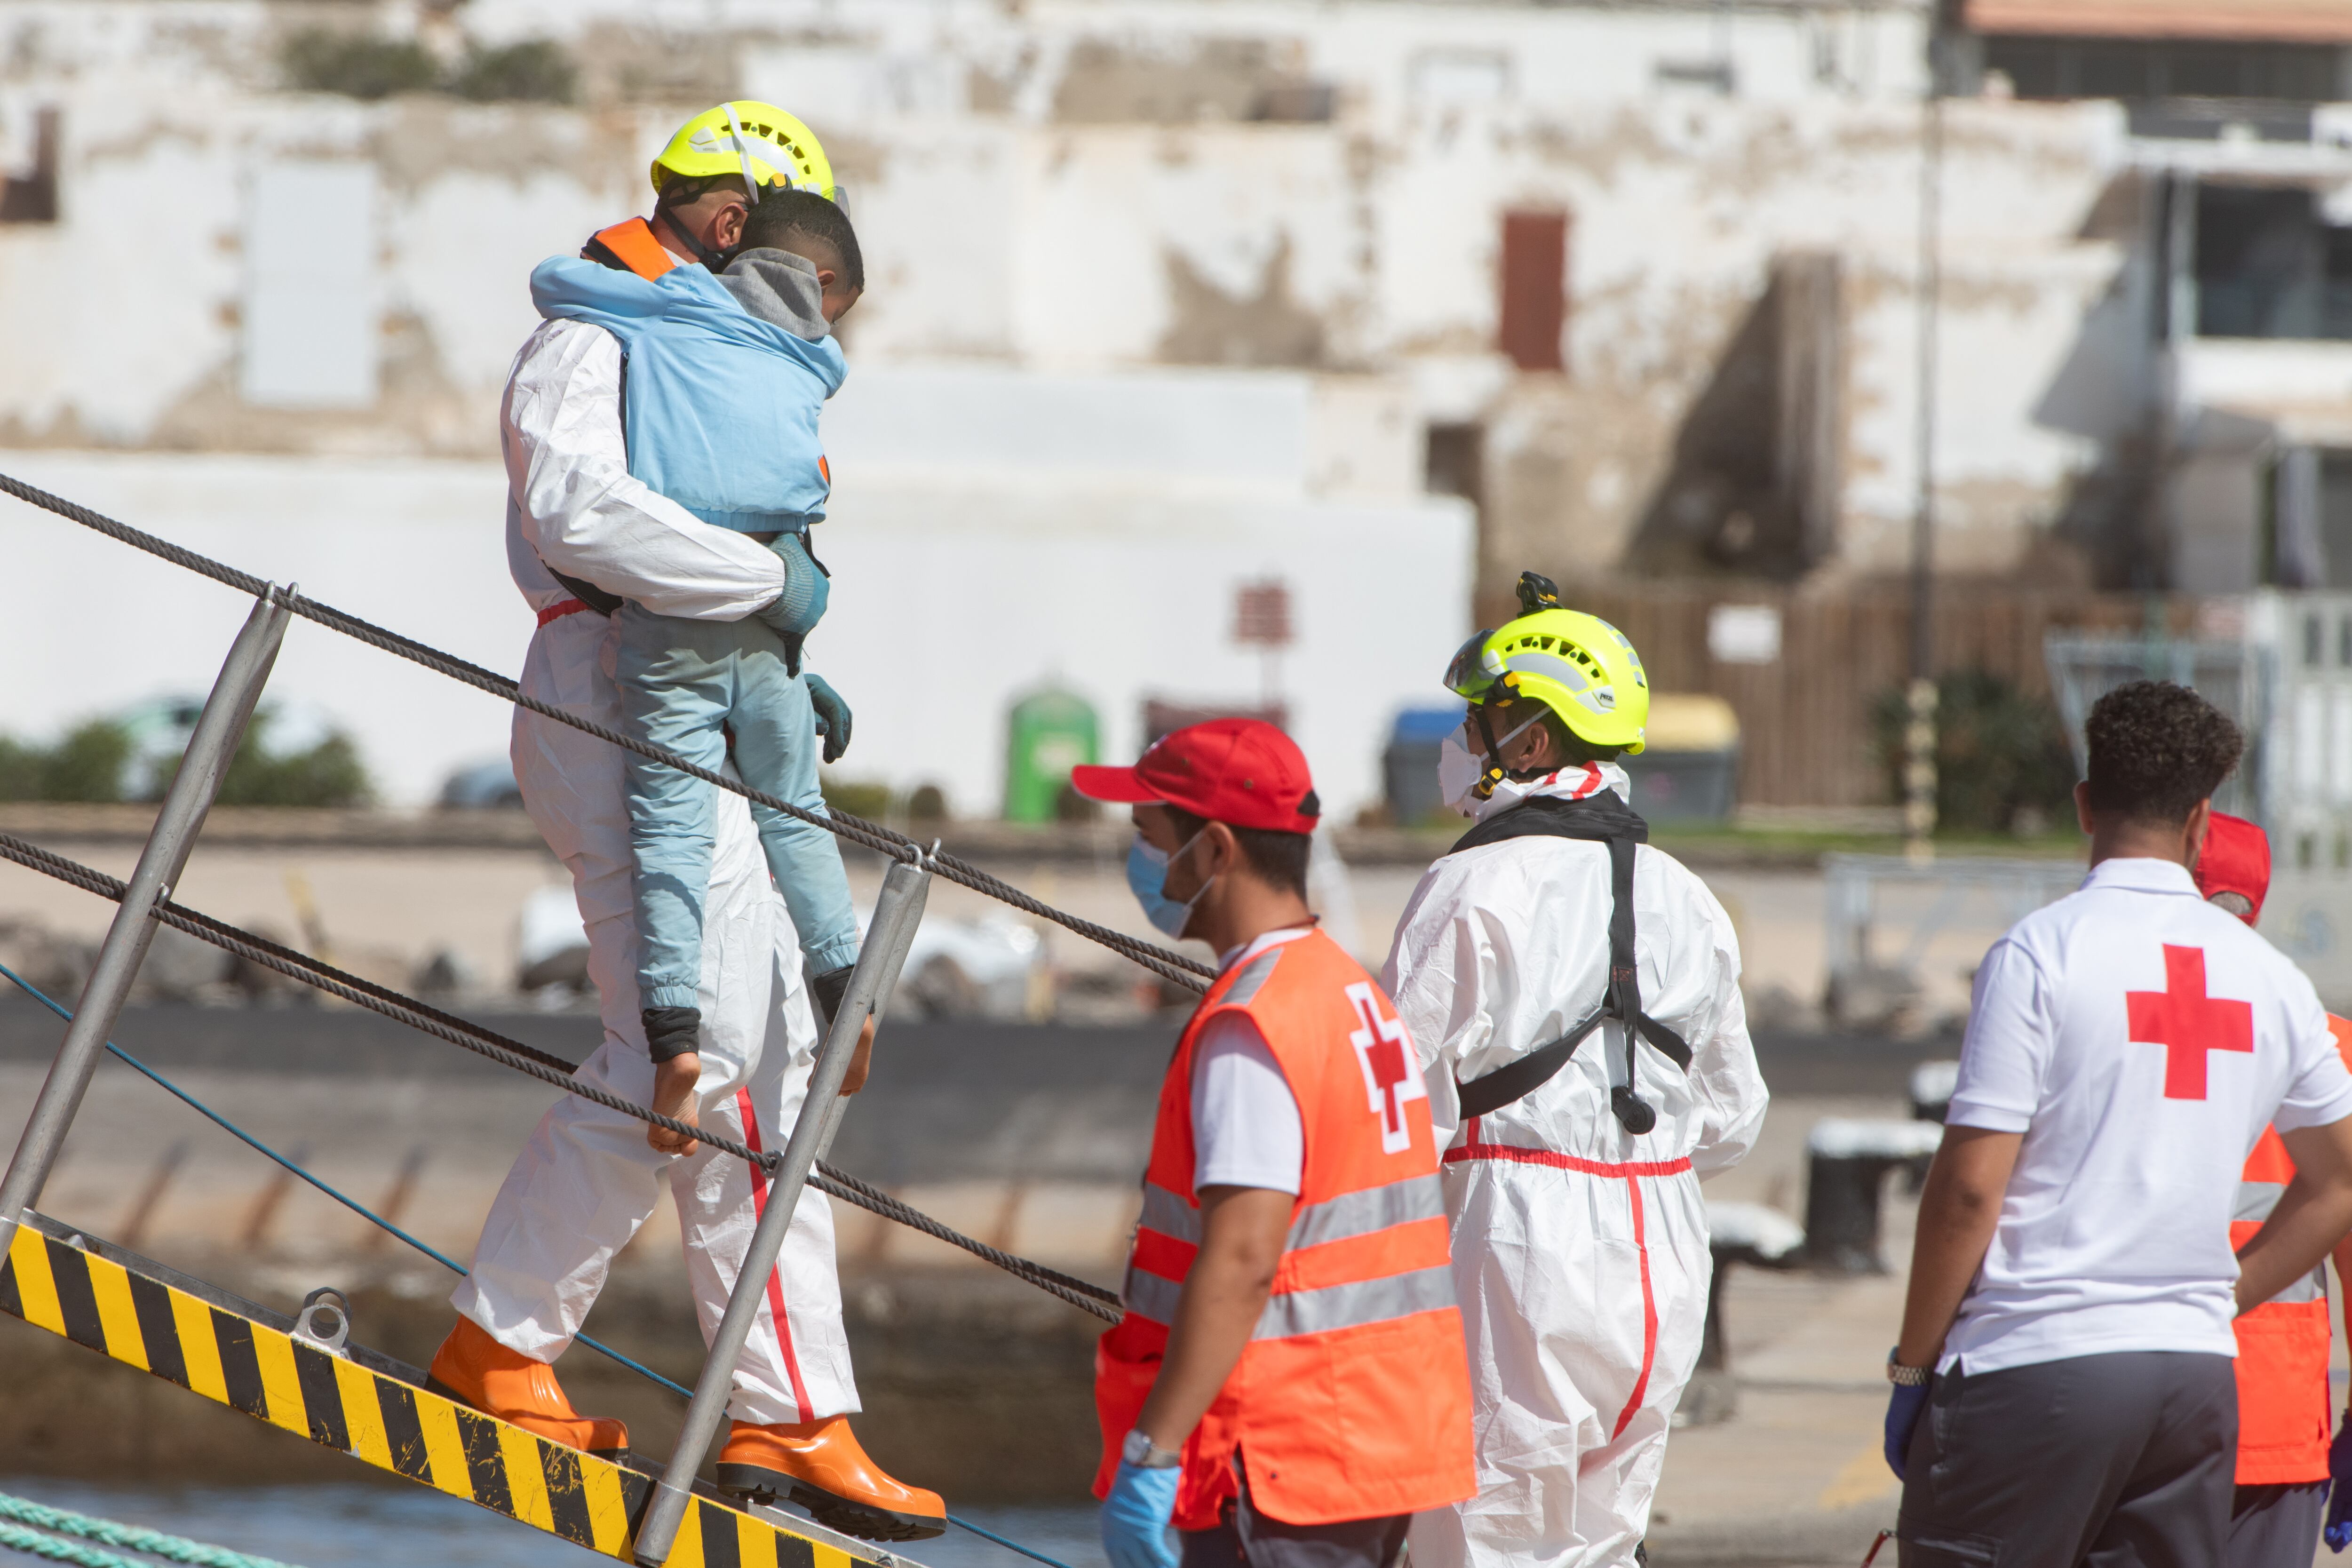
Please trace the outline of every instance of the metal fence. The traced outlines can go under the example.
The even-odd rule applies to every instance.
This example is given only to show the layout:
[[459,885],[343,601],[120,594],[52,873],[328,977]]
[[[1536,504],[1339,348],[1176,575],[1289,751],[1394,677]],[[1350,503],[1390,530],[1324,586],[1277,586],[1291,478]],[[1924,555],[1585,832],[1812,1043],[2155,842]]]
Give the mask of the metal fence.
[[[1742,725],[1739,803],[1751,805],[1864,806],[1888,800],[1888,773],[1874,751],[1871,714],[1874,701],[1905,681],[1910,615],[1905,588],[1894,581],[1864,580],[1801,589],[1699,584],[1639,584],[1570,589],[1571,602],[1618,625],[1641,651],[1655,690],[1717,694],[1731,703]],[[2045,640],[2053,630],[2091,633],[2136,631],[2151,616],[2185,626],[2194,612],[2190,602],[2064,589],[1958,582],[1940,584],[1934,625],[1937,668],[1948,670],[1983,668],[2037,696],[2050,691],[2043,661]],[[1717,657],[1722,639],[1710,637],[1710,618],[1724,608],[1767,609],[1779,619],[1778,654],[1757,661]]]

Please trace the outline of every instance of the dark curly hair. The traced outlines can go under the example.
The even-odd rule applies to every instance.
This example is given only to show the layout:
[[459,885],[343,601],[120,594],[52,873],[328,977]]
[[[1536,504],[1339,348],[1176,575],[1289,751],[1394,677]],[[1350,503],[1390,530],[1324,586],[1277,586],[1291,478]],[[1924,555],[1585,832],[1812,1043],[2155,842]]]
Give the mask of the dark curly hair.
[[746,216],[740,244],[743,249],[769,247],[789,250],[837,273],[842,287],[853,293],[862,291],[866,282],[859,242],[845,212],[830,200],[815,193],[795,189],[770,189]]
[[2086,726],[2089,805],[2094,813],[2147,822],[2179,824],[2220,786],[2239,763],[2245,742],[2238,726],[2191,689],[2169,682],[2140,679],[2108,691],[2093,706]]

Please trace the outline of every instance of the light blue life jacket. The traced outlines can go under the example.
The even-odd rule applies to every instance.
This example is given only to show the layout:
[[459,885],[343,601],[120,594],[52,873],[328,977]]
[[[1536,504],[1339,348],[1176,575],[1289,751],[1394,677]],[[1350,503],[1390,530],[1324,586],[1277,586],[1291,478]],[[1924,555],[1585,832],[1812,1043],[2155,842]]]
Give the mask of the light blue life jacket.
[[820,410],[846,377],[845,361],[835,338],[812,342],[748,311],[719,279],[700,265],[677,266],[654,280],[579,258],[556,257],[541,263],[531,275],[531,299],[542,316],[583,321],[614,332],[626,355],[623,404],[630,474],[709,524],[743,532],[795,531],[823,519],[831,483],[817,430]]

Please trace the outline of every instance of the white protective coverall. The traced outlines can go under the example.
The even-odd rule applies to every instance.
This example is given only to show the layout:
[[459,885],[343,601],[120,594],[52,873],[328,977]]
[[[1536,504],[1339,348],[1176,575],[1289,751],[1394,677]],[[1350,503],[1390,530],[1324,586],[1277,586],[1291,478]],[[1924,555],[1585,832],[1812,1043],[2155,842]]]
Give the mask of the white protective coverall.
[[[747,536],[706,525],[629,477],[621,414],[623,358],[617,340],[598,327],[559,320],[541,324],[517,356],[502,405],[502,445],[509,479],[508,548],[514,581],[541,617],[572,599],[548,566],[672,616],[734,619],[772,600],[783,584],[778,558]],[[507,1347],[551,1362],[569,1346],[604,1284],[613,1258],[652,1213],[667,1179],[679,1214],[688,1275],[706,1342],[723,1314],[766,1191],[742,1161],[703,1146],[684,1158],[652,1150],[643,1123],[568,1095],[543,1116],[499,1191],[454,1305]],[[702,952],[701,1125],[762,1149],[782,1147],[804,1100],[818,1037],[790,917],[773,886],[744,799],[715,791],[715,837]],[[605,1038],[578,1075],[638,1104],[650,1103],[654,1075],[641,1026],[622,752],[584,733],[518,709],[511,753],[526,810],[573,878]],[[842,1321],[829,1200],[810,1188],[803,1192],[761,1312],[739,1363],[730,1415],[759,1426],[803,1422],[859,1410]],[[612,621],[590,610],[541,619],[520,680],[524,693],[617,731]]]
[[[1700,1351],[1712,1265],[1699,1178],[1739,1161],[1758,1136],[1768,1101],[1745,1025],[1736,935],[1723,908],[1694,873],[1646,844],[1635,851],[1636,964],[1644,1011],[1680,1034],[1694,1053],[1687,1076],[1647,1043],[1638,1048],[1639,1093],[1658,1113],[1651,1132],[1632,1136],[1611,1110],[1610,1087],[1625,1079],[1622,1031],[1603,1024],[1550,1080],[1523,1099],[1463,1125],[1455,1089],[1567,1034],[1601,1002],[1608,968],[1612,881],[1606,846],[1546,836],[1513,838],[1441,858],[1421,879],[1405,910],[1382,979],[1419,1050],[1441,1145],[1456,1284],[1470,1353],[1479,1491],[1470,1501],[1417,1515],[1410,1533],[1414,1568],[1622,1568],[1644,1534],[1674,1411]],[[1614,764],[1588,764],[1499,789],[1475,810],[1481,820],[1537,794],[1585,797],[1604,787],[1630,794],[1625,773]]]

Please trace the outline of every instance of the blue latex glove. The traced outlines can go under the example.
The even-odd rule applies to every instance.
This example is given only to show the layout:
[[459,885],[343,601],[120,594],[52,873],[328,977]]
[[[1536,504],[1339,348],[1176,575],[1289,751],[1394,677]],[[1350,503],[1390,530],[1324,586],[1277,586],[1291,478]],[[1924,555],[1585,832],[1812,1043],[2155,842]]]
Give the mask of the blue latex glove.
[[2328,1449],[2328,1469],[2332,1484],[2326,1517],[2324,1538],[2331,1550],[2339,1553],[2352,1543],[2352,1411],[2348,1411]]
[[1147,1469],[1122,1461],[1100,1513],[1101,1541],[1112,1568],[1177,1568],[1178,1555],[1168,1536],[1181,1469],[1176,1467]]
[[1893,1386],[1885,1423],[1884,1451],[1887,1462],[1898,1479],[1906,1480],[1907,1453],[1916,1426],[1927,1405],[1932,1386],[1932,1378],[1928,1384]]
[[827,765],[835,763],[845,752],[849,743],[852,723],[852,713],[847,704],[823,679],[811,670],[803,675],[816,717],[818,732],[824,737],[822,759]]

